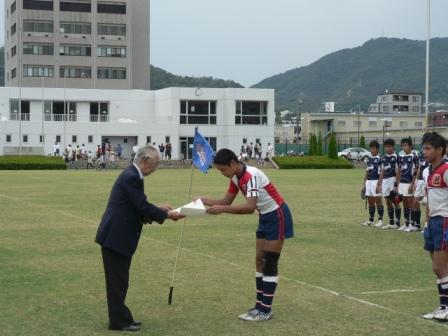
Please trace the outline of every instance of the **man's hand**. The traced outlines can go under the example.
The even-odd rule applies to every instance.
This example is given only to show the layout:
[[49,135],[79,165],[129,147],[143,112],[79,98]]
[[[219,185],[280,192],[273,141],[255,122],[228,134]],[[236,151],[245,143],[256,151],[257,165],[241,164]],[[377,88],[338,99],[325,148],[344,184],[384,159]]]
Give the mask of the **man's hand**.
[[218,214],[224,213],[224,211],[227,206],[221,205],[216,205],[209,207],[206,212],[209,214],[217,215]]
[[377,194],[381,193],[382,187],[382,183],[378,182],[376,188],[376,192]]
[[165,204],[158,207],[164,211],[169,212],[167,211],[173,210],[173,207],[171,205]]
[[415,184],[413,183],[411,183],[409,187],[409,191],[408,189],[409,194],[413,194],[415,190]]
[[177,220],[185,218],[185,215],[180,214],[180,213],[175,211],[169,210],[167,213],[168,218],[174,221],[178,221]]

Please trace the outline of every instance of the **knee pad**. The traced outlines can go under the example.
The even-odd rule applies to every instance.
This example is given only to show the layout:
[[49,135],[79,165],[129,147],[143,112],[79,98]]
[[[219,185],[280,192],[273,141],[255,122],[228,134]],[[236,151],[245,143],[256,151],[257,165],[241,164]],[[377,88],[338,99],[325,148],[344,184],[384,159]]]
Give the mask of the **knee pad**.
[[280,253],[265,251],[263,253],[263,274],[267,276],[277,276],[278,274],[278,262],[280,257]]

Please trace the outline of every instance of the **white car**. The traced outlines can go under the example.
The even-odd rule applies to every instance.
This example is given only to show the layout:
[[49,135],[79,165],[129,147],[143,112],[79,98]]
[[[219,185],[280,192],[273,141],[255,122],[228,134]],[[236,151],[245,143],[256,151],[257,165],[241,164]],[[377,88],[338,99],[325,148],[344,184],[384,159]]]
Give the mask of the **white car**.
[[347,148],[340,152],[338,152],[338,156],[349,160],[354,160],[361,161],[365,162],[369,156],[370,157],[371,157],[371,153],[365,149],[363,148],[358,147],[356,148]]

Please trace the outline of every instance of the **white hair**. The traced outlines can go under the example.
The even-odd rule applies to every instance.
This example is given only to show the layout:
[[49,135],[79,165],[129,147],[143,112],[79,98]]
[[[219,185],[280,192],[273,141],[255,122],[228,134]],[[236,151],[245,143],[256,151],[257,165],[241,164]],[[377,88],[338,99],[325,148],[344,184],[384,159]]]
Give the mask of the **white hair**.
[[159,160],[159,155],[158,151],[154,146],[150,145],[145,145],[139,149],[135,155],[133,162],[136,164],[140,164],[141,162],[145,160],[150,159],[154,160],[155,159]]

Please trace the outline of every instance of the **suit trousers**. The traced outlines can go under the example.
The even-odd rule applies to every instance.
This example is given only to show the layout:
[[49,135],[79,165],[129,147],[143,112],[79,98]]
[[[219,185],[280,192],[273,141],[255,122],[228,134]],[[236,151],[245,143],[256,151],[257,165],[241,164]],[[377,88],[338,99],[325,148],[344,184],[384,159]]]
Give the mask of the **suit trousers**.
[[132,257],[128,257],[120,254],[105,247],[101,247],[102,256],[104,267],[106,283],[107,300],[109,320],[109,328],[121,328],[129,325],[134,321],[130,309],[125,305],[125,301],[129,284],[129,273]]

